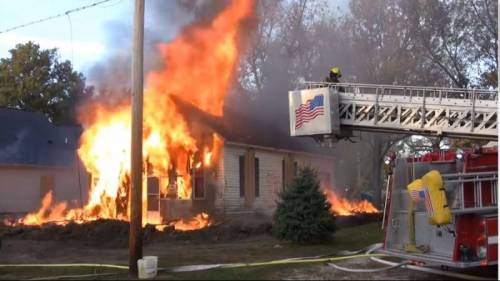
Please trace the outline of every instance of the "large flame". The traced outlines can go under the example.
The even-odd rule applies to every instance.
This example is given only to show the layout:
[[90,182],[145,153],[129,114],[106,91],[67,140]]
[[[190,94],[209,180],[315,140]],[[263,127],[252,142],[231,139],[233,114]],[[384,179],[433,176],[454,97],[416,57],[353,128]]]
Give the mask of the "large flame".
[[331,204],[331,212],[336,215],[343,216],[348,216],[361,214],[366,213],[371,214],[375,213],[379,213],[379,210],[373,206],[373,204],[366,200],[357,201],[353,200],[349,200],[341,197],[331,190],[325,188],[325,194],[329,203]]
[[[176,187],[178,199],[191,199],[191,171],[202,166],[209,167],[218,156],[223,140],[214,133],[200,132],[194,131],[183,114],[172,100],[172,96],[190,104],[207,113],[217,116],[223,115],[224,101],[233,81],[240,55],[246,22],[253,17],[254,2],[249,0],[234,0],[209,23],[191,25],[186,28],[171,42],[158,45],[164,65],[163,69],[148,73],[144,99],[143,148],[145,175],[167,176],[169,180],[167,187]],[[84,109],[84,131],[78,151],[79,156],[88,171],[93,177],[88,204],[81,209],[66,209],[66,203],[55,204],[50,193],[44,199],[40,210],[25,217],[20,222],[26,224],[39,224],[50,221],[86,221],[100,218],[129,220],[130,156],[131,108],[128,102],[116,107],[110,108],[97,102]],[[181,230],[200,228],[209,225],[208,215],[201,214],[188,221],[181,221],[175,226]],[[170,189],[162,186],[161,193],[166,196]],[[144,200],[148,197],[144,191]]]

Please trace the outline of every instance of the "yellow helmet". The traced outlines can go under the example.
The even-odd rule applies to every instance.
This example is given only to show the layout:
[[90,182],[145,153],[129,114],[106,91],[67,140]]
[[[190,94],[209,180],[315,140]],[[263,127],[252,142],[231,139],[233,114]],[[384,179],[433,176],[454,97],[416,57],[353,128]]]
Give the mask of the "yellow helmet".
[[340,68],[336,67],[334,67],[330,69],[331,72],[338,75],[341,75]]

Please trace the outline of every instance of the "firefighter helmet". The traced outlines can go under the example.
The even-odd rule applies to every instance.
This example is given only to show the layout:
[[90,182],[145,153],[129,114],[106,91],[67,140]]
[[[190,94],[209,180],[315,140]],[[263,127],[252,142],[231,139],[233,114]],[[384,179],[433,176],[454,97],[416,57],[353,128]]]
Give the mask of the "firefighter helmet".
[[341,77],[341,72],[339,67],[334,67],[330,69],[331,73],[338,75],[338,77]]

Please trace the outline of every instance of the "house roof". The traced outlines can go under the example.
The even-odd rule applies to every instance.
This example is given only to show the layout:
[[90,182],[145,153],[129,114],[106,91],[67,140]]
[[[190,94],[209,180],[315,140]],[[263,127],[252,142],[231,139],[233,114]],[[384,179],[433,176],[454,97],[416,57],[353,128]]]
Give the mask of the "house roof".
[[43,113],[25,111],[4,107],[0,107],[0,140],[0,165],[24,165],[47,166],[69,166],[73,165],[76,158],[76,150],[81,129],[80,127],[58,126],[54,126]]
[[225,109],[223,117],[217,117],[204,112],[189,104],[181,100],[174,97],[174,101],[184,115],[188,117],[188,121],[202,124],[216,132],[229,142],[266,147],[299,152],[304,152],[327,155],[332,155],[332,150],[328,148],[322,147],[316,144],[314,140],[310,138],[291,137],[288,132],[288,128],[279,128],[272,122],[266,122],[251,116],[247,116],[235,110],[228,108]]

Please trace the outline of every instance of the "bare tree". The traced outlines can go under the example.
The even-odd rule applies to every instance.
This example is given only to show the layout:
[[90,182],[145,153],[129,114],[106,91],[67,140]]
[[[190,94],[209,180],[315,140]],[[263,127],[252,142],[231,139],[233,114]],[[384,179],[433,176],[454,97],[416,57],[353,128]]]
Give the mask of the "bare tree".
[[254,40],[240,67],[239,82],[244,89],[251,93],[258,94],[263,92],[266,81],[263,70],[264,65],[270,55],[268,51],[272,46],[274,41],[276,40],[283,6],[282,0],[264,0],[258,2],[259,17],[260,19]]

